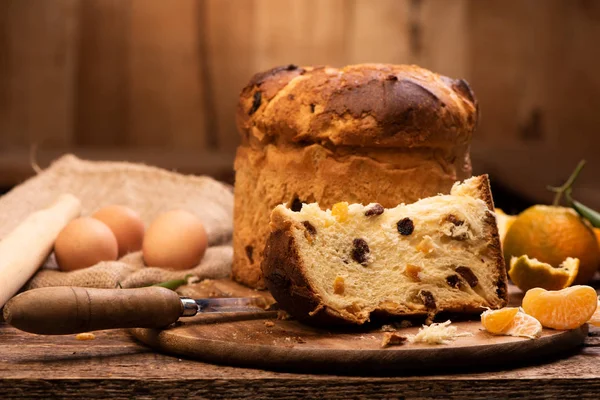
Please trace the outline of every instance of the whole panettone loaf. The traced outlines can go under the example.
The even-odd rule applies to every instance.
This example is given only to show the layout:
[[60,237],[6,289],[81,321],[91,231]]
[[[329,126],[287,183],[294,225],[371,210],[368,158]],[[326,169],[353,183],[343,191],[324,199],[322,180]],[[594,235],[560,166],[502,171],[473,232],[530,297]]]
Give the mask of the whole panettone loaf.
[[485,308],[500,308],[507,304],[507,280],[487,176],[477,176],[454,186],[450,194],[430,197],[414,203],[387,209],[376,203],[367,205],[338,203],[330,210],[322,210],[318,204],[305,204],[298,213],[281,204],[271,214],[271,234],[268,241],[262,268],[267,286],[282,308],[301,319],[323,324],[342,322],[362,324],[375,312],[403,316],[419,315],[430,316],[443,311],[462,312],[481,312]]
[[341,201],[367,204],[375,201],[387,207],[441,193],[448,193],[453,183],[471,175],[469,152],[470,141],[477,122],[477,103],[466,81],[447,78],[415,66],[364,64],[342,68],[285,66],[257,74],[242,91],[237,114],[237,125],[242,137],[235,161],[234,257],[233,276],[237,281],[256,288],[265,288],[260,268],[267,236],[270,212],[276,205],[284,203],[296,210],[303,203],[317,202],[325,208]]

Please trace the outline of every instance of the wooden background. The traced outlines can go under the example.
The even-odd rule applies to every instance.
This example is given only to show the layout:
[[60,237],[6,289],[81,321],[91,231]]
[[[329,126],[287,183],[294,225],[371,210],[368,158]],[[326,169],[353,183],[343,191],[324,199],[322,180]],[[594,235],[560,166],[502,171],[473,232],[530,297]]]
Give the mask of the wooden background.
[[0,186],[11,185],[32,174],[29,149],[36,145],[36,158],[42,167],[64,151],[90,158],[142,161],[186,172],[209,174],[231,180],[231,165],[238,138],[233,119],[238,93],[254,72],[287,63],[341,65],[364,62],[415,63],[450,76],[467,78],[481,102],[482,120],[473,145],[475,172],[490,172],[493,178],[534,201],[548,201],[552,196],[543,189],[564,179],[581,157],[589,161],[574,194],[600,209],[600,134],[600,1],[590,0],[122,0],[0,0]]

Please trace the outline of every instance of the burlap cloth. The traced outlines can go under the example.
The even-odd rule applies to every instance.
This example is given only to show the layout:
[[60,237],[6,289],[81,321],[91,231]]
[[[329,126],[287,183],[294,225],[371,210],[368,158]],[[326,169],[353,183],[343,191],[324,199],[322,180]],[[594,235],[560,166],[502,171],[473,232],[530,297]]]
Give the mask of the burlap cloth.
[[143,265],[141,252],[132,253],[115,262],[103,262],[88,268],[71,272],[62,272],[57,270],[52,256],[28,283],[26,289],[50,286],[75,286],[105,288],[145,286],[174,279],[180,279],[189,274],[196,276],[200,279],[225,277],[230,274],[232,259],[231,243],[233,210],[233,195],[231,187],[204,176],[187,176],[145,165],[120,162],[94,162],[81,160],[72,155],[66,155],[52,163],[50,167],[18,186],[0,198],[0,240],[29,214],[52,203],[59,194],[70,193],[78,197],[82,203],[82,215],[88,215],[105,205],[118,204],[130,207],[138,212],[147,226],[159,213],[174,209],[184,209],[197,215],[203,223],[208,235],[209,247],[201,263],[191,270],[173,271]]

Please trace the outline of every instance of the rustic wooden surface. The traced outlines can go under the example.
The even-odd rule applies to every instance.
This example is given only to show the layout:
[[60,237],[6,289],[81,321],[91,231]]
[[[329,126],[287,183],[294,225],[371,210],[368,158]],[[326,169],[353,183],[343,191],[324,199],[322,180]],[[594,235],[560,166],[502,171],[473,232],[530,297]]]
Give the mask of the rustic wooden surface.
[[[481,122],[473,143],[474,164],[478,171],[490,172],[535,201],[549,201],[552,195],[544,187],[564,180],[579,159],[587,157],[589,164],[577,183],[576,196],[600,209],[600,189],[597,178],[600,167],[595,153],[600,146],[599,126],[600,53],[594,50],[600,37],[600,2],[582,0],[180,0],[173,3],[157,0],[2,0],[0,6],[0,158],[11,154],[10,160],[0,164],[0,185],[11,185],[34,173],[31,168],[24,170],[31,144],[58,153],[78,149],[101,151],[107,159],[144,153],[148,161],[177,169],[176,160],[196,151],[196,161],[185,165],[194,173],[215,173],[205,159],[207,154],[220,153],[231,159],[239,140],[234,118],[238,94],[254,72],[289,63],[342,65],[362,62],[415,63],[449,76],[467,78],[481,103]],[[510,165],[519,165],[519,174],[510,173]]]
[[[510,368],[494,368],[483,371],[476,362],[470,367],[432,373],[381,374],[367,377],[367,372],[357,368],[356,376],[296,373],[248,368],[238,368],[206,363],[159,353],[141,344],[123,330],[98,331],[93,341],[77,341],[75,335],[59,336],[41,336],[22,333],[0,321],[0,391],[3,399],[24,398],[44,399],[53,396],[65,398],[190,398],[232,399],[241,398],[318,398],[337,399],[360,398],[444,398],[453,399],[526,398],[597,399],[600,389],[600,328],[591,327],[583,346],[565,354],[538,360],[534,365],[527,360]],[[229,288],[218,284],[213,294],[226,295]]]
[[135,341],[123,331],[99,331],[94,341],[77,341],[74,336],[50,337],[25,334],[0,323],[0,390],[3,399],[61,397],[70,398],[186,398],[192,396],[203,398],[319,398],[342,399],[362,397],[393,398],[468,398],[476,399],[525,397],[532,398],[595,399],[600,391],[600,329],[592,328],[583,348],[565,359],[547,360],[537,365],[505,370],[478,372],[475,364],[471,370],[455,371],[451,374],[363,377],[299,374],[220,366],[159,354]]
[[[133,329],[132,333],[138,339],[154,348],[168,353],[226,365],[277,368],[287,371],[331,372],[369,375],[383,372],[394,373],[416,372],[451,369],[476,364],[481,368],[508,366],[567,351],[579,346],[588,334],[585,328],[568,331],[543,330],[541,337],[534,340],[504,336],[495,336],[481,330],[481,322],[451,319],[459,332],[472,334],[440,346],[407,343],[382,349],[381,345],[384,335],[379,322],[354,329],[331,330],[312,327],[293,320],[277,320],[277,313],[262,313],[250,317],[243,314],[226,315],[212,314],[200,314],[191,318],[181,318],[177,324],[166,329]],[[193,298],[209,297],[213,294],[229,297],[264,296],[268,304],[274,300],[267,291],[253,291],[227,279],[205,281],[201,284],[188,287],[186,295]],[[413,327],[399,329],[397,333],[404,336],[416,334],[423,321],[413,321]],[[521,291],[510,285],[512,306],[521,306]]]

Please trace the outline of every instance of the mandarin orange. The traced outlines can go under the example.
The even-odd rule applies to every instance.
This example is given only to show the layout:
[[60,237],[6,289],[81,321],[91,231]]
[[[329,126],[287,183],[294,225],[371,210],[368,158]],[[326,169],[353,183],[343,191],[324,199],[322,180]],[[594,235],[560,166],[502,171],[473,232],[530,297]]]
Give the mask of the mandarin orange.
[[547,291],[541,288],[535,288],[527,291],[523,299],[522,306],[524,311],[538,320],[545,327],[562,330],[575,329],[587,322],[595,312],[598,305],[598,300],[596,292],[592,287],[578,285],[555,291]]
[[596,272],[600,264],[600,247],[594,232],[590,227],[573,209],[564,207],[536,205],[529,208],[521,213],[511,225],[506,235],[503,248],[508,269],[511,258],[526,255],[530,258],[534,258],[553,267],[557,267],[566,259],[570,257],[579,259],[579,271],[575,279],[574,284],[584,284],[590,281]]

